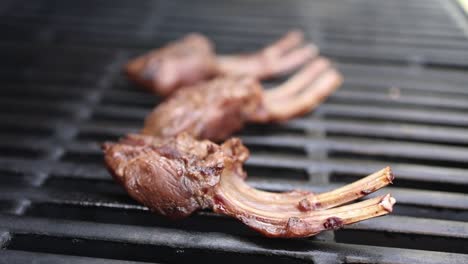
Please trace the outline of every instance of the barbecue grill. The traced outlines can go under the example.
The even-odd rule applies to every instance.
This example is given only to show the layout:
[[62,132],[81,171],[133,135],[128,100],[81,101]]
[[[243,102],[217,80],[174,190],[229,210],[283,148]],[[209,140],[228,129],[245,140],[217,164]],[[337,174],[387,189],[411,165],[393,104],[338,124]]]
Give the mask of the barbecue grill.
[[[222,2],[211,0],[189,1],[23,1],[4,1],[0,5],[1,50],[0,179],[0,263],[113,263],[142,262],[177,263],[200,259],[210,262],[235,263],[244,262],[269,263],[468,263],[468,74],[468,19],[456,1],[436,0],[279,1],[247,0]],[[247,166],[250,185],[272,191],[283,191],[297,188],[321,192],[343,185],[388,165],[392,166],[397,178],[393,186],[383,190],[394,194],[398,202],[392,215],[355,224],[338,231],[329,231],[309,239],[270,239],[262,237],[235,220],[204,211],[182,221],[170,221],[153,214],[129,198],[105,170],[99,144],[139,129],[145,116],[160,99],[132,84],[121,74],[121,65],[136,55],[190,32],[202,32],[214,40],[219,51],[227,53],[254,50],[275,39],[288,29],[301,27],[326,56],[332,57],[345,77],[344,86],[314,112],[304,117],[280,125],[251,125],[240,135],[253,154]],[[265,83],[271,86],[282,81],[278,79]]]

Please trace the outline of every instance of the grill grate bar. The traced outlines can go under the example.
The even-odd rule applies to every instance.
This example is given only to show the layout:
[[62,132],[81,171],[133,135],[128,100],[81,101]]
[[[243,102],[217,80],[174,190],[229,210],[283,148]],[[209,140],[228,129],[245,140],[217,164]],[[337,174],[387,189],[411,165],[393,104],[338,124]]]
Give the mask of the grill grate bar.
[[[408,122],[419,124],[430,124],[463,127],[468,126],[468,117],[461,112],[445,110],[425,109],[415,109],[407,107],[401,107],[397,108],[393,107],[381,106],[354,105],[333,103],[327,103],[318,108],[315,112],[305,118],[316,117],[318,118],[323,117],[329,118],[330,117],[351,118],[371,120],[382,120]],[[149,111],[148,107],[104,105],[106,106],[98,106],[95,112],[96,114],[104,116],[117,120],[133,120],[140,124]]]
[[[413,46],[417,44],[421,44],[426,47],[431,47],[435,49],[443,47],[447,47],[465,50],[468,48],[467,44],[462,42],[463,39],[450,36],[459,31],[448,29],[439,35],[445,35],[446,39],[437,38],[429,33],[433,33],[434,28],[427,28],[422,27],[414,28],[392,27],[388,25],[384,27],[376,29],[372,29],[359,27],[359,23],[347,25],[344,29],[336,24],[331,23],[326,26],[331,29],[324,34],[322,41],[338,42],[349,41],[365,44],[370,42],[370,35],[376,36],[373,43],[384,44],[384,40],[388,40],[387,44],[395,44],[398,46]],[[173,32],[165,32],[163,37],[173,36],[187,31],[187,25],[190,25],[190,30],[205,32],[211,35],[217,33],[227,36],[234,33],[248,35],[253,37],[252,42],[259,36],[265,36],[271,38],[271,33],[267,32],[263,32],[256,28],[244,29],[252,23],[269,25],[278,23],[271,20],[263,21],[252,21],[247,18],[243,19],[245,26],[241,23],[231,22],[224,17],[215,17],[211,16],[202,18],[190,18],[180,14],[175,17],[169,18],[177,21],[166,26]],[[320,26],[313,26],[320,21],[314,20],[306,20],[313,25],[306,31],[313,37]],[[213,24],[214,21],[220,22],[221,21],[227,23],[228,29],[224,26]],[[290,25],[275,25],[285,30],[293,26]],[[414,38],[419,34],[421,38]],[[230,20],[240,19],[236,17]],[[351,35],[349,31],[356,33]],[[393,38],[398,37],[398,39]]]
[[347,136],[371,138],[398,139],[402,141],[442,143],[457,145],[465,145],[468,141],[466,130],[461,128],[450,128],[435,126],[413,125],[397,123],[383,122],[377,122],[375,123],[363,121],[327,120],[328,121],[308,119],[306,120],[295,120],[286,125],[287,129],[300,128],[311,132],[320,133],[326,133],[331,136],[337,135],[340,136]]
[[[318,140],[295,137],[277,136],[246,136],[241,138],[248,145],[259,145],[282,146],[305,147],[311,153],[325,150],[331,153],[339,152],[340,153],[347,153],[355,155],[377,156],[396,157],[402,157],[408,159],[422,159],[434,161],[445,161],[458,162],[462,163],[468,159],[465,149],[460,147],[442,146],[430,144],[414,143],[401,143],[372,140],[349,139],[336,137],[334,139]],[[429,151],[435,149],[439,150],[435,153]]]
[[[335,173],[342,175],[354,176],[357,178],[388,165],[388,163],[366,160],[355,160],[331,158],[324,160],[316,161],[311,159],[296,157],[285,160],[284,156],[280,157],[273,155],[253,154],[247,165],[257,165],[262,167],[289,168],[302,168],[311,172],[326,173]],[[466,170],[447,167],[420,165],[398,162],[392,162],[392,166],[396,172],[399,180],[410,180],[420,182],[420,183],[429,182],[443,184],[453,184],[460,185],[460,189],[468,184],[468,179],[466,176]],[[76,177],[95,178],[100,179],[109,177],[106,171],[101,164],[100,158],[90,163],[75,164],[72,162],[48,163],[44,163],[18,158],[10,158],[4,157],[0,159],[0,164],[5,168],[10,168],[14,169],[29,166],[38,168],[42,167],[51,168],[57,174],[69,174],[69,177]],[[97,151],[93,156],[100,155]],[[78,160],[80,154],[76,153]]]
[[[74,181],[69,179],[65,180],[60,180],[60,175],[54,175],[46,181],[45,185],[50,187],[45,187],[40,191],[32,187],[16,187],[10,186],[1,188],[2,192],[0,199],[4,200],[11,199],[19,200],[24,199],[37,203],[72,204],[87,206],[125,208],[129,207],[147,210],[144,206],[139,205],[127,198],[122,189],[112,183],[110,177],[104,180],[91,180],[81,179]],[[442,210],[446,209],[455,210],[462,214],[466,214],[468,210],[466,201],[467,197],[463,194],[416,190],[389,187],[368,197],[375,197],[391,191],[396,197],[398,195],[399,203],[396,207],[411,205],[418,208],[432,208],[436,210]],[[303,184],[288,182],[283,183],[279,182],[273,183],[254,179],[248,181],[251,185],[261,189],[273,191],[283,191],[295,189],[301,189],[316,192],[324,192],[343,185],[331,184],[326,186],[305,186]],[[73,186],[66,186],[67,182],[74,183]],[[111,199],[107,196],[111,194]],[[115,200],[116,196],[120,199]]]
[[[283,146],[301,148],[305,147],[309,153],[321,152],[347,154],[359,155],[366,157],[370,155],[384,157],[391,161],[393,157],[402,157],[411,160],[428,160],[442,162],[460,163],[460,167],[466,158],[463,148],[439,146],[429,144],[411,143],[400,144],[393,142],[362,140],[353,139],[351,143],[347,139],[342,140],[334,139],[316,140],[309,138],[308,139],[295,137],[275,136],[266,136],[262,137],[250,136],[244,136],[243,139],[246,144],[251,147],[260,146],[264,146],[279,147]],[[79,156],[89,156],[100,157],[101,153],[99,146],[93,143],[87,144],[82,142],[75,144],[69,144],[66,150]],[[287,166],[304,166],[309,167],[305,164],[312,162],[306,159],[299,165],[290,159],[283,158],[284,161],[279,164],[291,164]],[[457,183],[466,182],[466,177],[457,174]],[[258,157],[267,157],[259,153],[254,152],[251,159],[254,160]],[[438,152],[430,151],[437,146]],[[445,176],[443,180],[449,180]],[[322,161],[326,164],[328,161]],[[271,154],[272,158],[276,157]],[[295,159],[297,161],[302,159]]]
[[[0,220],[0,225],[9,228],[15,234],[47,234],[51,236],[66,238],[71,237],[82,239],[88,239],[110,241],[118,241],[133,244],[145,244],[149,246],[167,245],[174,248],[188,249],[195,248],[217,252],[235,252],[247,254],[274,255],[286,256],[292,259],[314,259],[322,254],[343,255],[365,258],[368,262],[375,261],[401,263],[420,263],[423,256],[425,263],[438,263],[449,258],[456,262],[461,263],[468,260],[466,256],[457,254],[385,248],[336,244],[330,245],[312,241],[290,241],[289,245],[279,245],[279,249],[271,248],[267,250],[252,243],[247,243],[234,236],[223,235],[215,233],[204,234],[172,230],[167,230],[160,228],[150,228],[131,226],[114,225],[73,221],[55,220],[53,226],[49,225],[50,219],[26,217],[4,216]],[[297,251],[298,248],[307,248],[307,251]],[[286,250],[293,246],[297,249]],[[198,243],[189,243],[196,240]]]
[[[375,230],[389,232],[394,232],[412,234],[419,234],[435,236],[440,236],[468,239],[468,226],[466,223],[442,220],[426,219],[422,219],[410,217],[396,216],[390,216],[383,218],[379,218],[372,221],[362,222],[345,228],[345,229],[368,230]],[[429,229],[426,227],[432,227]]]
[[353,118],[371,120],[384,120],[410,122],[421,124],[432,124],[463,127],[468,126],[468,117],[462,113],[458,113],[453,111],[441,110],[434,110],[430,109],[424,110],[417,110],[409,108],[404,108],[402,107],[397,109],[389,107],[379,106],[381,107],[373,106],[359,106],[335,104],[326,104],[320,107],[314,112],[314,116],[318,116],[348,118]]
[[[233,11],[231,16],[241,16],[241,18],[260,20],[270,18],[291,17],[291,14],[283,10],[281,5],[272,5],[268,7],[260,3],[263,12],[254,8],[245,11],[246,6],[253,7],[252,3],[236,4],[228,3],[221,6],[211,1],[207,1],[201,5],[200,1],[196,4],[181,1],[171,6],[173,8],[178,8],[181,13],[197,18],[205,18],[196,14],[208,14],[218,19],[222,19],[218,15],[228,10]],[[390,5],[380,10],[373,7],[369,8],[369,11],[383,13],[377,22],[396,25],[407,24],[411,24],[411,26],[434,26],[454,28],[452,18],[447,16],[441,10],[424,8],[425,6],[404,7],[403,9],[401,5],[393,9]],[[68,18],[65,22],[76,22],[86,23],[89,22],[77,19],[81,15],[89,10],[78,7],[72,8],[67,6],[63,7],[55,5],[56,10],[48,10],[47,14],[30,8],[26,6],[17,6],[10,10],[16,12],[3,15],[9,17],[16,17],[47,16],[52,22],[59,18]],[[100,16],[90,17],[93,22],[113,21],[130,23],[141,16],[135,15],[142,12],[143,14],[148,13],[148,7],[140,6],[126,6],[104,10],[108,13]],[[307,7],[307,13],[299,13],[299,18],[320,19],[326,16],[324,10],[333,12],[353,12],[346,3],[341,3],[342,8],[335,6],[330,6],[329,2],[321,1],[317,1],[308,7],[307,2],[299,3],[296,1],[290,4],[292,10],[298,5],[302,7]],[[413,18],[408,19],[408,15],[413,15],[419,18],[432,19],[428,25],[420,21],[414,22]],[[352,17],[351,21],[356,22],[362,22],[365,18],[356,16]],[[353,5],[360,7],[370,4],[366,2],[364,3],[353,3]],[[397,20],[392,16],[400,15],[401,19]],[[373,24],[366,27],[378,26],[381,24]],[[445,8],[436,2],[432,2],[440,7]],[[289,21],[275,20],[279,22],[285,23]],[[337,17],[338,21],[341,21],[342,17]],[[360,8],[354,8],[358,11],[363,10]],[[98,7],[92,11],[99,11]],[[116,15],[123,16],[116,19]],[[263,16],[254,16],[262,13]],[[75,20],[70,21],[70,18],[75,18]],[[384,7],[380,3],[380,8]],[[275,6],[281,6],[279,9]],[[188,11],[197,11],[191,13]],[[368,18],[374,18],[369,15]]]
[[[393,44],[392,49],[388,49],[388,41],[383,41],[383,43],[372,43],[377,46],[371,50],[367,49],[366,55],[360,55],[354,58],[360,58],[369,57],[369,51],[376,51],[375,55],[377,60],[377,58],[391,60],[402,60],[406,61],[407,54],[414,54],[414,52],[422,55],[415,57],[409,55],[410,61],[434,63],[453,64],[448,61],[454,61],[453,65],[467,65],[463,61],[461,52],[457,50],[457,54],[451,53],[446,48],[451,42],[446,43],[440,40],[441,39],[438,35],[434,44],[442,45],[440,49],[425,49],[418,47],[417,49],[412,48],[410,52],[407,48],[409,43],[403,42],[404,45],[397,47]],[[408,8],[402,9],[399,6],[397,15],[402,19],[395,20],[395,15],[388,15],[388,19],[386,15],[375,16],[376,23],[368,24],[368,16],[358,15],[355,16],[356,18],[367,17],[365,24],[359,20],[355,20],[356,25],[365,25],[362,27],[368,29],[369,26],[387,28],[395,27],[397,31],[399,31],[414,27],[419,32],[421,28],[431,32],[438,32],[438,30],[443,33],[450,32],[450,30],[454,30],[458,37],[461,35],[461,30],[452,19],[450,19],[443,15],[445,13],[438,11],[440,19],[435,19],[433,15],[429,17],[420,16],[420,20],[425,23],[415,24],[414,19],[417,14],[424,14],[429,11],[420,7],[414,9],[415,13],[407,16],[413,17],[408,22],[404,22],[406,17],[405,13]],[[106,32],[107,35],[120,36],[126,39],[133,36],[134,29],[128,30],[125,33],[125,29],[121,28],[119,30],[115,30],[115,26],[112,22],[110,25],[106,23],[102,24],[102,28],[96,28],[96,24],[92,27],[79,24],[75,25],[76,29],[70,29],[70,23],[54,23],[53,19],[44,25],[32,23],[36,21],[24,21],[24,26],[36,25],[38,28],[50,27],[46,30],[59,34],[55,37],[61,40],[66,39],[73,42],[80,41],[93,41],[89,38],[83,39],[78,32],[86,32],[90,33],[95,32],[99,41],[108,41],[115,38],[102,39],[102,32]],[[327,10],[329,3],[317,2],[313,5],[324,5],[324,8],[313,8],[313,14],[307,14],[317,18],[312,19],[308,16],[304,17],[295,15],[293,20],[298,20],[308,24],[308,28],[314,25],[322,25],[322,21],[326,20],[326,32],[333,31],[333,25],[339,26],[343,26],[343,21],[340,20],[341,17],[350,17],[348,16],[343,16],[340,12],[344,11],[340,9],[331,9],[330,12],[334,12],[339,15],[330,17],[335,17],[336,21],[322,15],[322,14],[327,13],[322,10]],[[357,55],[359,48],[352,48],[356,51],[352,53],[348,44],[350,40],[349,37],[345,38],[343,43],[337,46],[334,44],[340,41],[337,39],[327,39],[327,36],[323,37],[322,34],[317,34],[318,30],[322,30],[323,26],[320,27],[312,31],[311,34],[317,37],[316,41],[323,46],[326,46],[325,50],[327,54],[332,50],[331,54],[335,54],[335,52],[346,58],[351,53]],[[216,12],[221,18],[228,17],[233,17],[233,15],[229,16],[229,13],[234,13],[234,18],[241,21],[248,21],[248,19],[244,19],[244,17],[253,17],[250,13],[245,11],[246,7],[240,4],[240,10],[234,6],[230,8],[215,8]],[[200,10],[196,5],[189,4],[186,9],[186,11],[179,5],[187,4],[182,2],[172,6],[172,9],[177,8],[179,13],[190,10],[190,14],[197,10],[198,17],[205,12],[211,13],[204,17],[212,17],[213,12],[209,10],[203,12],[204,9]],[[270,20],[277,20],[282,17],[275,14],[279,12],[283,14],[286,13],[284,9],[279,9],[273,8],[273,10],[266,12],[265,8],[263,8],[262,16],[265,17],[265,14],[274,15],[270,17]],[[247,32],[247,29],[268,27],[271,32],[271,24],[268,20],[268,24],[264,26],[260,25],[257,27],[248,26],[243,26],[241,32],[230,32],[228,36],[237,33],[242,33]],[[205,23],[210,25],[202,27],[205,31],[216,25],[223,24],[223,31],[229,30],[229,24],[223,23]],[[179,26],[184,32],[179,33],[186,33],[189,28],[201,23],[185,23]],[[351,32],[351,38],[356,38],[356,34],[351,30],[347,29],[345,31],[335,35],[342,39],[346,32]],[[169,27],[174,24],[174,18],[168,17],[163,20],[171,22],[163,23],[165,27]],[[292,7],[288,8],[290,12],[301,10],[301,7],[297,10],[293,2]],[[69,28],[65,30],[55,30],[51,27],[58,27],[56,26]],[[445,7],[445,5],[441,5],[437,2],[433,3],[437,3],[444,12],[448,12]],[[463,45],[464,41],[460,41],[456,46],[467,49]],[[347,46],[346,51],[347,55],[343,54],[342,44]],[[220,34],[216,34],[219,32],[213,32],[208,35],[214,35],[216,40]],[[165,34],[173,34],[174,30],[167,30]],[[64,12],[59,7],[57,13],[62,15]],[[146,13],[147,9],[142,9],[137,13]],[[154,46],[154,41],[148,43],[148,47]],[[345,25],[352,25],[353,21],[347,21]],[[138,18],[145,16],[141,14],[137,19],[133,18],[132,21],[138,21]],[[413,41],[417,43],[420,38],[415,37]],[[429,43],[427,40],[419,42],[419,44]],[[250,23],[257,25],[259,21],[255,21]],[[212,2],[208,7],[213,8],[214,6]],[[265,32],[265,30],[258,30],[257,36],[259,32]],[[228,42],[234,41],[231,36]],[[404,39],[400,37],[391,38],[394,39]],[[14,21],[16,25],[21,21]],[[398,50],[395,54],[391,54],[392,52]],[[392,9],[386,8],[386,12]],[[436,21],[438,20],[444,21],[443,23]],[[350,10],[360,10],[355,8],[354,8]],[[146,33],[151,35],[152,31]],[[214,19],[220,20],[217,16]],[[239,39],[239,35],[234,39]],[[208,6],[203,5],[205,9]],[[25,36],[20,35],[22,39]],[[68,35],[66,38],[63,34]],[[76,34],[76,36],[70,35],[71,34]],[[281,19],[286,21],[289,19]],[[328,30],[330,26],[332,30]],[[190,30],[194,30],[197,28],[193,28]],[[252,39],[251,35],[248,39]],[[100,16],[103,17],[110,17],[108,16]],[[383,34],[388,36],[388,33]],[[366,33],[365,36],[370,35]],[[421,12],[423,10],[426,12]],[[408,23],[409,25],[403,23]],[[137,32],[142,32],[141,30]]]
[[38,263],[42,263],[57,264],[61,263],[80,264],[120,264],[135,264],[142,263],[144,262],[128,261],[119,260],[111,259],[106,259],[85,257],[69,256],[61,254],[50,254],[44,253],[30,252],[18,250],[0,250],[0,263],[4,264],[17,263],[25,263],[30,261],[33,259]]
[[402,95],[383,94],[382,92],[371,92],[367,91],[363,92],[353,91],[337,91],[330,99],[331,102],[338,102],[352,104],[377,104],[375,105],[383,104],[387,106],[416,106],[427,107],[442,108],[458,110],[464,110],[468,109],[468,100],[464,98],[433,98],[435,94],[431,96],[427,95],[407,95],[405,94],[403,98],[395,98]]
[[[197,233],[188,233],[181,231],[167,231],[163,229],[155,228],[148,228],[102,224],[88,224],[84,222],[56,220],[54,229],[45,220],[38,218],[19,218],[6,216],[6,219],[10,219],[9,226],[16,232],[40,232],[61,237],[66,237],[72,235],[74,238],[78,232],[81,238],[85,238],[124,241],[128,243],[144,243],[148,245],[170,245],[176,248],[190,248],[194,247],[209,250],[213,252],[221,251],[226,253],[230,251],[248,254],[262,254],[285,255],[293,259],[309,259],[320,258],[321,254],[342,255],[345,251],[348,256],[360,257],[364,258],[368,261],[375,261],[378,259],[383,262],[406,263],[411,262],[417,264],[423,253],[425,257],[430,256],[430,261],[425,263],[435,263],[439,262],[443,259],[451,258],[452,260],[461,262],[467,259],[465,256],[456,254],[396,249],[372,247],[368,247],[336,244],[332,245],[326,245],[319,242],[299,241],[291,241],[290,245],[285,247],[295,246],[295,248],[307,248],[307,251],[285,251],[284,245],[277,249],[273,248],[266,250],[258,246],[254,243],[246,243],[233,236],[224,236],[214,233],[201,235]],[[31,230],[30,226],[36,226],[35,230]],[[187,243],[194,240],[198,243]],[[378,257],[374,252],[379,252]],[[157,232],[157,236],[151,235]]]

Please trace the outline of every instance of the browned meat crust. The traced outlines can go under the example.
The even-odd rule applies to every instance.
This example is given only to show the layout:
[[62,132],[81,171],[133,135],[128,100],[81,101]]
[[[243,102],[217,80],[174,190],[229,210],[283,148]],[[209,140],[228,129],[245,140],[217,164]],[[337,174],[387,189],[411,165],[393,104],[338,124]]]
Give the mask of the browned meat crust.
[[179,40],[172,42],[161,48],[150,52],[130,61],[125,67],[125,71],[128,77],[153,92],[165,96],[173,92],[177,88],[183,86],[190,85],[209,78],[216,74],[216,58],[213,49],[212,43],[205,37],[199,34],[193,33]]
[[165,137],[174,136],[182,132],[187,132],[197,137],[215,140],[221,140],[228,137],[235,131],[241,129],[251,113],[256,111],[262,101],[262,90],[259,83],[251,78],[243,77],[225,77],[202,83],[196,85],[190,89],[184,89],[179,91],[155,108],[155,109],[146,119],[144,129],[141,133],[161,137]]

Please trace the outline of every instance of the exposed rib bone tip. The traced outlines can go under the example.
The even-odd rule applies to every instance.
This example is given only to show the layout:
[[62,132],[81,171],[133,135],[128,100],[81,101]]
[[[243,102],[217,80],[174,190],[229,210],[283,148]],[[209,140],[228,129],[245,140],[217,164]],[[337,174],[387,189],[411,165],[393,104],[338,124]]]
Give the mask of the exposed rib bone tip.
[[392,185],[394,178],[395,180],[395,177],[392,171],[390,166],[387,166],[385,169],[385,173],[387,174],[387,178],[390,184],[391,183]]
[[388,194],[383,197],[381,202],[379,203],[386,211],[391,212],[393,211],[393,206],[396,202],[396,199],[389,194]]

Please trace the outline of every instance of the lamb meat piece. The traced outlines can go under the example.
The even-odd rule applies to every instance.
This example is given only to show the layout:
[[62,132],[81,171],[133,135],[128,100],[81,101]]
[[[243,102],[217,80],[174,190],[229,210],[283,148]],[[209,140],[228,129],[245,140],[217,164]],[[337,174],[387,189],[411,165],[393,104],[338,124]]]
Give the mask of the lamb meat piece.
[[166,96],[173,92],[175,88],[193,84],[212,77],[216,74],[216,57],[213,50],[213,46],[210,40],[200,34],[192,33],[179,40],[172,42],[161,48],[139,57],[129,62],[124,69],[128,77],[153,92]]
[[389,194],[351,204],[347,204],[392,183],[393,176],[389,167],[385,168],[351,184],[326,193],[316,194],[305,191],[295,190],[284,193],[272,193],[254,189],[245,183],[246,174],[241,166],[247,160],[249,152],[239,139],[231,139],[220,145],[205,140],[199,141],[185,133],[174,137],[164,139],[141,135],[130,135],[117,143],[107,143],[103,145],[107,167],[114,177],[127,191],[129,195],[155,212],[171,218],[182,218],[188,216],[197,210],[210,208],[215,212],[236,218],[253,229],[269,237],[308,237],[325,230],[336,229],[348,224],[391,213],[395,199]]
[[178,91],[172,96],[158,106],[146,119],[142,134],[149,134],[160,137],[167,137],[174,136],[182,132],[187,132],[199,138],[217,140],[221,140],[230,136],[233,132],[242,128],[250,113],[254,112],[262,102],[262,90],[258,82],[251,78],[245,77],[236,77],[230,76],[198,84],[189,89],[183,89]]
[[278,41],[254,53],[234,55],[216,55],[213,49],[213,45],[207,37],[197,33],[193,33],[181,39],[172,42],[163,47],[150,52],[130,61],[124,68],[129,78],[137,82],[155,93],[166,96],[182,87],[188,87],[202,80],[207,80],[214,76],[227,75],[247,75],[257,79],[264,79],[288,72],[301,65],[318,54],[318,50],[313,44],[303,45],[303,33],[298,31],[291,31]]
[[225,139],[243,127],[246,122],[255,122],[259,123],[284,121],[306,113],[318,106],[325,98],[338,88],[342,81],[342,77],[331,65],[329,61],[323,58],[318,58],[306,66],[283,84],[273,89],[264,90],[258,80],[247,76],[226,76],[196,84],[188,89],[181,89],[155,108],[151,114],[146,118],[143,134],[164,137],[174,136],[182,132],[186,132],[197,138],[217,141]]
[[154,137],[135,135],[131,135],[117,143],[104,143],[105,159],[108,168],[114,176],[115,180],[125,187],[130,196],[162,215],[172,218],[179,218],[189,216],[194,210],[211,207],[210,200],[206,197],[211,196],[212,187],[218,184],[220,174],[224,167],[225,156],[223,152],[217,150],[218,146],[206,141],[196,142],[189,137],[182,135],[176,138],[159,139]]

